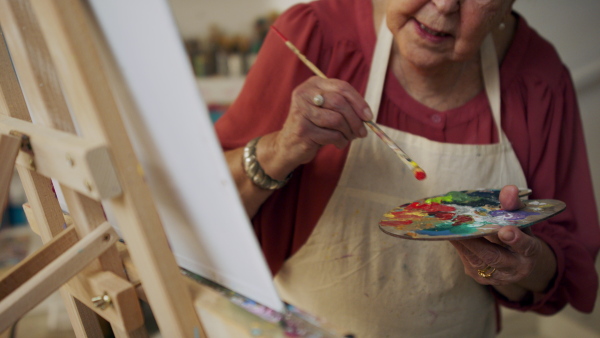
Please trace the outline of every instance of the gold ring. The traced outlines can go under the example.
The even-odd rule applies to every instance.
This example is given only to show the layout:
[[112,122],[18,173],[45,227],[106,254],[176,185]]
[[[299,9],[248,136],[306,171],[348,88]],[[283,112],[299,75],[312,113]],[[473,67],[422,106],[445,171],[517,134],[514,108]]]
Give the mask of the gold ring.
[[324,97],[320,94],[318,94],[314,96],[312,100],[315,105],[321,107],[324,103]]
[[479,276],[486,279],[491,277],[492,275],[496,270],[497,269],[489,266],[485,267],[487,268],[477,270]]

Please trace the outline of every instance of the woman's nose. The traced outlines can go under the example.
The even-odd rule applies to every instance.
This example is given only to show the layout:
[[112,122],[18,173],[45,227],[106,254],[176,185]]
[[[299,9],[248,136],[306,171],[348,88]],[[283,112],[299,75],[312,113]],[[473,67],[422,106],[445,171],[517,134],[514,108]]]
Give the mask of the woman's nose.
[[460,7],[460,0],[432,0],[432,1],[438,10],[442,13],[451,13],[457,11]]

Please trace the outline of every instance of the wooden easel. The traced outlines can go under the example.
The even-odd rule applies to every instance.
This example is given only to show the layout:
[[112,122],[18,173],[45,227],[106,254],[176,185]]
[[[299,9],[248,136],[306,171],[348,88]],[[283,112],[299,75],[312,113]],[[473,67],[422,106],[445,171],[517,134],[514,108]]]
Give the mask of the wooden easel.
[[[0,47],[1,126],[3,155],[13,153],[17,147],[21,150],[16,160],[16,165],[29,202],[28,220],[36,225],[45,245],[38,253],[16,267],[2,282],[8,291],[0,304],[0,332],[60,286],[72,322],[77,336],[103,336],[96,314],[109,321],[116,336],[146,336],[136,287],[127,276],[115,242],[119,238],[106,221],[100,199],[110,204],[120,224],[126,224],[121,230],[133,263],[145,269],[136,269],[146,297],[152,308],[161,331],[168,337],[204,336],[204,332],[194,308],[190,292],[171,252],[149,191],[137,169],[138,164],[120,116],[108,74],[117,71],[107,61],[101,37],[85,4],[78,0],[24,1],[2,0],[0,4],[0,22],[4,37]],[[59,182],[74,223],[73,227],[63,229],[65,218],[53,191],[50,177]],[[7,162],[3,163],[5,172],[14,164]],[[109,300],[111,305],[102,309],[99,305]]]
[[[139,299],[149,303],[163,337],[285,337],[287,332],[278,322],[266,321],[236,305],[220,290],[198,283],[182,274],[171,251],[154,203],[121,118],[121,109],[134,109],[122,79],[90,10],[84,0],[0,0],[0,159],[0,206],[5,204],[10,178],[16,166],[28,200],[24,208],[30,226],[42,239],[44,246],[8,272],[0,281],[0,333],[8,329],[28,311],[59,288],[77,337],[104,337],[105,326],[100,318],[109,323],[115,337],[147,337]],[[332,337],[331,332],[290,312],[283,316],[306,332],[318,332],[320,337]],[[119,237],[106,219],[101,202],[109,205],[119,225],[126,246],[118,241]],[[64,214],[53,189],[52,178],[59,184],[70,214]]]

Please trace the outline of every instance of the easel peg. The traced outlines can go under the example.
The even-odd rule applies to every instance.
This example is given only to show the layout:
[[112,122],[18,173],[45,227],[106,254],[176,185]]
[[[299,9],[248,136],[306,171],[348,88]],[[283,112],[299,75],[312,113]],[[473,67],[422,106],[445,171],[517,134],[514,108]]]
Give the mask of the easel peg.
[[102,296],[93,297],[91,300],[96,307],[101,309],[103,310],[107,308],[112,302],[112,300],[109,295],[105,292]]

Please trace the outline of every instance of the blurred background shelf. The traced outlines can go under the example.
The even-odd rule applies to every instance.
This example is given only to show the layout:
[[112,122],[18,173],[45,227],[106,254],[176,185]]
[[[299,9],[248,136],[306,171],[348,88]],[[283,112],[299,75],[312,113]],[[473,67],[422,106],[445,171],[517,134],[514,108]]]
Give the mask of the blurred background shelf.
[[205,101],[215,104],[230,105],[240,92],[244,83],[245,77],[238,76],[236,77],[211,77],[197,78],[197,84],[202,96]]

